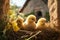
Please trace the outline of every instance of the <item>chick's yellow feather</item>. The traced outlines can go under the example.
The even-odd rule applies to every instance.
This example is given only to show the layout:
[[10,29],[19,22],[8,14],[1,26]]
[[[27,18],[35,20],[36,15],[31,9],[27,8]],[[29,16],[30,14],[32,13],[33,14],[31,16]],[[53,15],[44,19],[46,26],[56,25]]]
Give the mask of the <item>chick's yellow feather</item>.
[[13,30],[14,31],[16,32],[20,30],[20,29],[17,25],[16,21],[14,21],[12,22]]
[[24,19],[23,18],[19,16],[17,20],[17,24],[20,29],[24,29],[23,28],[24,24],[23,26]]
[[46,24],[46,19],[44,18],[40,18],[37,23],[36,26],[37,31],[38,30],[45,29],[46,27],[45,22]]
[[36,26],[36,22],[35,24],[36,20],[36,17],[33,15],[29,15],[24,23],[25,29],[30,30],[34,30]]

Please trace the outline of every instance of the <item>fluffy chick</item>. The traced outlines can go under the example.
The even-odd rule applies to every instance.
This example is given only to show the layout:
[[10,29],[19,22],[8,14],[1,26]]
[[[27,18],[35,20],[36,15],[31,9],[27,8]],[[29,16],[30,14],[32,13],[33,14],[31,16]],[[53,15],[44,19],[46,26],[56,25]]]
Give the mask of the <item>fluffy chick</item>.
[[50,27],[50,22],[49,21],[45,23],[46,27]]
[[24,23],[24,28],[27,30],[31,31],[35,30],[36,25],[35,21],[36,23],[36,17],[33,15],[29,15]]
[[24,24],[23,26],[24,19],[22,17],[18,16],[17,23],[17,24],[20,29],[24,29],[23,28]]
[[38,30],[42,30],[46,28],[45,22],[46,24],[46,19],[44,18],[40,18],[37,23],[36,26],[37,31]]

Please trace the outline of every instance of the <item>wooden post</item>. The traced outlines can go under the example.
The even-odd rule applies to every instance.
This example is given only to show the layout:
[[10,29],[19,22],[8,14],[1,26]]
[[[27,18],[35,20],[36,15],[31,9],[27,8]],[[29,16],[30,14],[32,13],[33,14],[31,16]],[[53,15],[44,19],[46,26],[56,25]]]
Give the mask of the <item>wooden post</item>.
[[7,13],[9,9],[9,0],[0,0],[0,31],[2,31],[5,27],[7,23]]
[[5,18],[5,17],[7,14],[7,12],[9,8],[9,0],[0,0],[0,20],[1,18]]
[[50,20],[52,26],[52,24],[55,25],[56,28],[60,30],[60,0],[48,0],[48,5],[50,16]]

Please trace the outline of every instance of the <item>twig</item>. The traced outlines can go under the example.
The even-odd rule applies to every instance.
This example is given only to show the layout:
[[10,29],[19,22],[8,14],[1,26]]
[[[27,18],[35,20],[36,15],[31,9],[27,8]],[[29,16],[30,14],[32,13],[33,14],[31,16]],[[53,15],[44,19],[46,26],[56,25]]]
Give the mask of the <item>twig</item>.
[[21,38],[25,38],[29,36],[27,35],[23,35],[25,36],[21,36]]
[[33,33],[33,32],[25,30],[18,30],[21,32],[25,32],[27,34],[32,35]]
[[27,39],[25,40],[29,40],[34,37],[40,33],[42,32],[40,31],[38,31],[38,32]]

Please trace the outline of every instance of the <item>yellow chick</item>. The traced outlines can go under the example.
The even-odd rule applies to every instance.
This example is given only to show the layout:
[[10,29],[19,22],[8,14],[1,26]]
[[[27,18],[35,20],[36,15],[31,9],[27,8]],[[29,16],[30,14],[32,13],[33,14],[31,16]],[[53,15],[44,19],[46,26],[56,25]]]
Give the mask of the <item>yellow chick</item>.
[[23,26],[24,19],[22,17],[18,16],[17,23],[17,24],[20,29],[24,29],[23,28],[24,24]]
[[50,22],[47,22],[45,23],[46,27],[50,27]]
[[46,28],[45,22],[46,24],[46,19],[44,18],[40,18],[37,23],[36,26],[37,31],[38,30],[42,30]]
[[36,23],[36,17],[33,15],[29,15],[24,23],[24,27],[26,30],[30,30],[31,31],[35,30],[36,25],[35,21]]
[[17,31],[21,30],[20,29],[17,25],[16,21],[12,21],[13,31],[17,32]]

